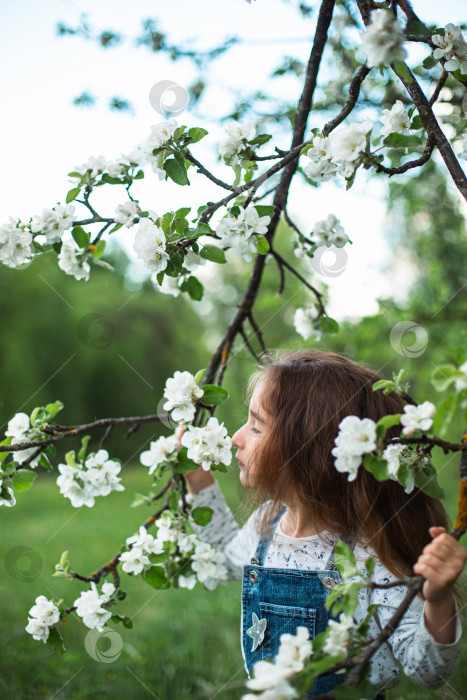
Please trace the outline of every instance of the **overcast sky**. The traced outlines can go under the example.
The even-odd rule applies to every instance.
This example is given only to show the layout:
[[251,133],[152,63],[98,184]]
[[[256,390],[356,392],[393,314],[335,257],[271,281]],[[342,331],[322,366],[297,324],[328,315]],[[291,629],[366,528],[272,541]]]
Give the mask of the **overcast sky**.
[[[75,27],[84,13],[96,34],[105,29],[115,29],[130,39],[140,33],[142,18],[159,17],[160,27],[174,43],[191,40],[197,48],[213,48],[225,37],[239,35],[245,41],[213,65],[204,109],[210,134],[196,149],[195,154],[221,177],[229,177],[229,171],[215,161],[216,146],[223,130],[214,120],[232,106],[226,86],[234,86],[239,94],[261,88],[286,53],[307,60],[315,21],[303,21],[293,7],[277,0],[257,0],[250,5],[244,0],[183,0],[176,2],[89,0],[11,0],[0,4],[0,44],[3,50],[3,71],[0,77],[3,103],[0,137],[0,222],[6,222],[11,214],[25,220],[64,199],[70,185],[66,174],[93,154],[113,159],[137,146],[161,118],[149,104],[149,89],[160,80],[170,79],[188,87],[196,73],[188,61],[171,62],[163,55],[150,53],[145,47],[133,48],[129,40],[119,48],[103,51],[97,44],[74,37],[58,38],[55,33],[58,20]],[[316,221],[331,212],[338,216],[354,245],[348,247],[349,260],[345,273],[332,281],[329,313],[338,319],[377,312],[377,296],[400,295],[411,277],[408,269],[396,279],[380,273],[382,268],[391,254],[383,236],[384,214],[384,181],[367,178],[358,173],[355,186],[348,192],[331,182],[315,191],[297,179],[291,190],[289,210],[307,233]],[[143,205],[160,213],[182,206],[198,206],[209,199],[220,199],[220,191],[199,175],[191,175],[192,187],[181,188],[170,182],[161,182],[147,170],[147,179],[134,188]],[[427,22],[459,22],[466,19],[464,0],[444,0],[441,13],[436,0],[415,0],[414,8]],[[116,205],[126,200],[123,188],[104,188],[95,199],[103,216],[112,215]],[[130,100],[135,109],[135,116],[109,111],[107,103],[114,94]],[[294,102],[299,97],[300,81],[283,78],[273,88]],[[80,110],[72,105],[73,98],[87,89],[99,99],[94,109]],[[190,126],[205,124],[187,109],[177,120]],[[134,228],[119,234],[127,250],[131,250]]]

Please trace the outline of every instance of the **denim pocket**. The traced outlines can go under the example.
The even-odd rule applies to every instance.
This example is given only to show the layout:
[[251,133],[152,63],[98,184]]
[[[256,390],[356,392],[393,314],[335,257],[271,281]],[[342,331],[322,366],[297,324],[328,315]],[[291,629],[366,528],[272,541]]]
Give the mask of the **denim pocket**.
[[309,638],[313,639],[315,635],[316,609],[300,607],[279,605],[259,602],[260,618],[266,618],[267,622],[263,644],[261,645],[262,655],[262,659],[272,659],[277,655],[280,644],[280,636],[285,633],[296,634],[297,627],[304,626],[309,630]]

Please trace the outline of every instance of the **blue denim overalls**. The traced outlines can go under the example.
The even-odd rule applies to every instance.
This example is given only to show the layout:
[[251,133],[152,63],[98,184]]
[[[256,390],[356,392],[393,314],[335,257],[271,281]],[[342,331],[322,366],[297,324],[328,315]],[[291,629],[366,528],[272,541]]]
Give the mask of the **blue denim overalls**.
[[[272,659],[277,655],[280,643],[280,636],[285,633],[296,634],[297,627],[304,626],[309,629],[310,640],[327,628],[330,619],[336,619],[325,609],[325,601],[330,591],[340,580],[340,575],[334,567],[335,546],[327,562],[324,570],[305,570],[264,567],[265,557],[271,538],[260,539],[254,557],[243,568],[242,595],[242,644],[247,668],[250,676],[254,664],[259,660]],[[332,674],[316,680],[308,696],[311,697],[329,692],[345,680],[344,674]],[[285,512],[285,508],[274,522],[273,528]],[[350,544],[348,538],[340,536]],[[247,634],[249,629],[253,636]]]

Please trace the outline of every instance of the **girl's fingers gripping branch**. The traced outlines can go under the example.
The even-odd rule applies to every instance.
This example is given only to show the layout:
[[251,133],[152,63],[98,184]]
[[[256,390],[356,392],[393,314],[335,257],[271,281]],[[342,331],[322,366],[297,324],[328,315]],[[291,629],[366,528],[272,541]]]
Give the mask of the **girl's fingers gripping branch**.
[[444,527],[431,527],[429,531],[433,539],[424,549],[414,567],[414,573],[423,575],[426,579],[423,590],[424,597],[427,601],[435,603],[441,602],[451,596],[454,584],[464,568],[467,560],[467,553],[464,547],[449,534]]

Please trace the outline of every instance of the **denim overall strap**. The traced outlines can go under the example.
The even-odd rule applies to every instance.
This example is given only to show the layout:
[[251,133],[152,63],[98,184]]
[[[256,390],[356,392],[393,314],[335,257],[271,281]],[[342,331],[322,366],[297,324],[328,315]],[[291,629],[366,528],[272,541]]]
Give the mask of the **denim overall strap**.
[[[261,538],[259,542],[254,556],[257,561],[254,562],[262,566],[264,565],[264,561],[271,539],[271,535]],[[284,507],[277,517],[274,519],[271,525],[271,533],[285,512],[287,507]]]

